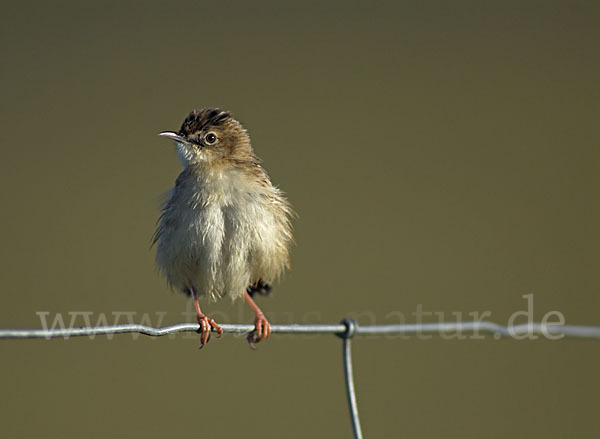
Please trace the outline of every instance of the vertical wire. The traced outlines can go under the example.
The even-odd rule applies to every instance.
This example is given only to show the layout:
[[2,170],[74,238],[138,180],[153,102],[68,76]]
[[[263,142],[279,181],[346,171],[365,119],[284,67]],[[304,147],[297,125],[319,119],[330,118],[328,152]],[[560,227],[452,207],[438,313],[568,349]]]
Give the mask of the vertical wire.
[[344,338],[342,342],[343,344],[343,354],[346,386],[347,396],[351,420],[354,436],[355,439],[363,439],[360,423],[356,398],[353,375],[351,352],[351,340],[348,338]]
[[347,330],[342,338],[342,351],[344,366],[344,370],[346,389],[348,404],[354,437],[356,439],[363,439],[360,423],[357,403],[354,383],[351,352],[351,338],[356,332],[357,326],[358,326],[354,320],[346,319],[341,322],[346,325]]

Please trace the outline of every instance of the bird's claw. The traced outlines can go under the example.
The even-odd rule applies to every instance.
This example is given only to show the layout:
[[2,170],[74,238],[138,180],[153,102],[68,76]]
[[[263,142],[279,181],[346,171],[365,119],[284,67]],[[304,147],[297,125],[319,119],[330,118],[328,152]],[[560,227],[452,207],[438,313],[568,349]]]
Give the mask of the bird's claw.
[[252,349],[256,349],[255,343],[257,343],[264,339],[270,338],[271,330],[271,325],[263,314],[257,314],[255,320],[255,329],[247,335],[247,340],[249,344]]
[[223,332],[222,328],[215,322],[215,320],[204,315],[200,315],[197,319],[200,326],[196,332],[201,335],[200,339],[201,343],[200,348],[203,348],[206,343],[210,340],[212,328],[217,332],[217,337],[221,336]]

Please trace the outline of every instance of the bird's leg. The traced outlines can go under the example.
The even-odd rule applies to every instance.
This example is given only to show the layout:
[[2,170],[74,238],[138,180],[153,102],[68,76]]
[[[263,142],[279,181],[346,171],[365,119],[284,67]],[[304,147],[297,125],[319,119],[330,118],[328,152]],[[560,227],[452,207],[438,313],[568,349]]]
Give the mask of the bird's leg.
[[255,314],[255,329],[248,335],[247,339],[251,347],[255,349],[254,343],[260,342],[263,338],[265,339],[269,337],[271,333],[271,328],[270,324],[266,318],[263,313],[247,291],[245,293],[245,298]]
[[216,323],[214,319],[210,318],[203,314],[200,308],[197,295],[195,289],[190,287],[190,291],[193,297],[195,307],[197,315],[197,320],[200,326],[197,332],[202,335],[200,336],[201,343],[200,349],[209,341],[211,334],[211,328],[214,328],[217,332],[217,336],[220,337],[223,332],[221,327]]

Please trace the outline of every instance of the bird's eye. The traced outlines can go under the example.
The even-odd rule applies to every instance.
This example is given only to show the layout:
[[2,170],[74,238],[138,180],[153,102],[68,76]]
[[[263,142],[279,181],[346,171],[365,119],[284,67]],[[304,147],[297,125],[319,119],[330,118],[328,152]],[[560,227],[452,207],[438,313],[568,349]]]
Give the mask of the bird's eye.
[[206,135],[204,139],[206,143],[206,144],[211,145],[217,142],[217,135],[211,132]]

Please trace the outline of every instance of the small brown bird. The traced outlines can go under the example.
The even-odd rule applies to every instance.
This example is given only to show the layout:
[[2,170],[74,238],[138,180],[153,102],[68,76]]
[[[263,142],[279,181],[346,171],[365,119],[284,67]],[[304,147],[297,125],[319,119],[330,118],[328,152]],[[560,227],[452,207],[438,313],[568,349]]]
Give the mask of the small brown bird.
[[270,324],[252,298],[255,293],[269,293],[271,282],[289,267],[289,246],[292,241],[290,217],[292,210],[281,191],[273,185],[252,149],[248,133],[229,112],[209,108],[190,112],[178,132],[167,131],[159,134],[175,141],[178,155],[184,169],[178,177],[163,208],[152,243],[157,245],[157,264],[170,286],[193,297],[201,336],[201,348],[209,341],[212,328],[221,336],[223,328],[202,312],[198,302],[198,296],[206,296],[211,302],[229,295],[234,300],[243,296],[255,313],[255,330],[247,337],[251,346],[269,336],[271,332]]

